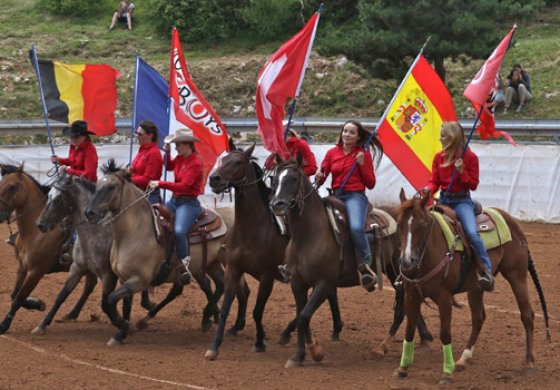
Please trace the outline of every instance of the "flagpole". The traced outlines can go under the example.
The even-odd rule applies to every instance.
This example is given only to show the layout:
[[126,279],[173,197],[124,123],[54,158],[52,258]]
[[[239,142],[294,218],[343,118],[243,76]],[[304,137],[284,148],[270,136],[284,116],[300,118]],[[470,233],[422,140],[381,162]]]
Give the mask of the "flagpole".
[[129,162],[129,166],[131,165],[132,159],[134,136],[135,127],[137,120],[137,113],[136,108],[138,88],[138,81],[139,59],[138,52],[136,52],[135,71],[135,79],[133,99],[133,111],[131,127],[130,134],[130,143]]
[[[382,116],[378,122],[375,129],[371,134],[367,141],[363,146],[363,150],[367,149],[373,138],[377,133],[379,128],[379,124],[383,123],[388,113],[400,91],[403,87],[406,81],[412,72],[416,64],[419,60],[425,48],[429,42],[432,36],[429,36],[424,43],[419,52],[417,56],[411,65],[400,84],[397,90],[393,96],[389,104],[386,108]],[[344,187],[351,176],[357,165],[357,159],[353,165],[350,171],[346,177],[343,183],[337,192],[337,194],[341,192]]]
[[[482,104],[480,109],[476,117],[464,147],[463,147],[460,158],[463,158],[466,151],[471,140],[480,118],[484,109],[484,104]],[[450,190],[456,176],[457,171],[455,167],[449,184],[446,191],[445,190],[444,195],[449,193]],[[510,46],[517,27],[517,25],[513,25],[513,31],[511,34],[509,42],[507,47],[509,49]],[[499,65],[498,70],[501,69],[501,65],[505,56],[505,53],[501,60]],[[494,79],[496,76],[494,74]]]
[[[42,104],[44,117],[48,134],[49,143],[51,150],[51,154],[55,156],[55,152],[51,132],[49,123],[48,118],[48,113],[47,109],[43,90],[42,85],[41,77],[36,53],[33,43],[31,51],[32,55],[33,65],[35,69],[38,80],[39,87],[41,100]],[[58,175],[58,164],[55,163],[56,171]]]
[[298,96],[302,85],[308,62],[311,53],[311,49],[313,45],[316,34],[316,32],[322,11],[323,11],[323,3],[321,3],[317,12],[318,16],[314,28],[310,42],[306,55],[299,81],[296,90],[295,95],[290,111],[289,117],[284,136],[284,141],[286,141],[295,109]]

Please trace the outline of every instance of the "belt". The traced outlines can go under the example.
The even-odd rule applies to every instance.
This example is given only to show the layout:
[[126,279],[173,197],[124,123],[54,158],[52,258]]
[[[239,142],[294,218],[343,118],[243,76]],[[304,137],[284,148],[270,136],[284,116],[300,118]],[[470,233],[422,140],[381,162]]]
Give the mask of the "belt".
[[193,196],[183,195],[179,195],[181,196],[173,196],[174,199],[178,201],[192,201],[197,200],[197,197]]
[[443,197],[447,199],[460,199],[467,198],[470,194],[470,192],[468,191],[460,191],[458,192],[453,192],[449,193],[443,192],[441,195],[441,197]]
[[348,195],[355,195],[353,194],[360,195],[365,195],[365,191],[364,190],[360,191],[342,191],[338,192],[337,190],[333,191],[339,196]]

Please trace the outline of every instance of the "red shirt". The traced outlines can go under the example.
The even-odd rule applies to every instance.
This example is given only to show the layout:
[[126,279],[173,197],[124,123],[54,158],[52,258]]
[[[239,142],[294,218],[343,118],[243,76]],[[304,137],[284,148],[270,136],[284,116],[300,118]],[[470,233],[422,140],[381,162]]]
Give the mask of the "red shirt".
[[67,166],[67,173],[84,178],[93,182],[97,182],[97,178],[98,158],[96,148],[92,142],[87,138],[80,146],[77,147],[70,144],[69,157],[67,158],[59,158],[59,164]]
[[[468,148],[463,157],[463,173],[457,171],[450,192],[452,193],[471,190],[472,191],[476,190],[479,183],[479,161],[477,156]],[[436,193],[438,189],[445,191],[447,190],[454,170],[454,164],[443,167],[445,155],[442,150],[435,155],[432,166],[432,174],[428,186],[432,194]]]
[[287,147],[292,157],[296,157],[298,152],[301,152],[304,162],[303,168],[304,172],[308,177],[315,174],[317,170],[317,165],[315,157],[309,146],[307,142],[297,137],[292,135],[286,142]]
[[178,156],[168,162],[167,170],[173,170],[174,174],[174,182],[159,181],[159,187],[163,189],[168,189],[172,191],[175,196],[192,196],[197,197],[199,194],[201,189],[203,176],[203,169],[202,162],[197,154],[193,152],[189,157]]
[[163,158],[156,143],[154,142],[140,146],[139,150],[131,165],[132,179],[133,183],[140,189],[145,190],[151,180],[158,180],[161,178],[163,166]]
[[364,150],[361,146],[355,145],[349,153],[345,154],[341,145],[337,145],[329,150],[327,152],[321,166],[322,166],[325,178],[332,172],[332,187],[334,191],[342,186],[353,166],[356,161],[355,155],[362,150],[364,154],[364,163],[361,165],[357,164],[352,174],[344,186],[343,191],[362,191],[366,188],[371,189],[375,186],[376,182],[373,166],[372,156],[369,150]]

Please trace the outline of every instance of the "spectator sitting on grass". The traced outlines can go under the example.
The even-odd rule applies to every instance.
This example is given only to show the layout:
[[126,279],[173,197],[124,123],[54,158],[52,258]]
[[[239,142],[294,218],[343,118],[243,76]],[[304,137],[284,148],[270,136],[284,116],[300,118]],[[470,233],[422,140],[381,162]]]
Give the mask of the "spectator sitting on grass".
[[132,30],[132,24],[133,16],[135,8],[134,4],[129,0],[125,0],[120,2],[118,11],[114,12],[111,24],[108,30],[110,31],[113,29],[117,22],[126,23],[129,30]]

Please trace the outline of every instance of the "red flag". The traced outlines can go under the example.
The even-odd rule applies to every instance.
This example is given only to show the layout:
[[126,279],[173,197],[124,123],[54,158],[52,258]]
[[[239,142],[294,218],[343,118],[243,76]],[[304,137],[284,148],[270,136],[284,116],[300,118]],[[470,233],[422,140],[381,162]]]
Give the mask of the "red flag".
[[495,130],[494,106],[494,100],[498,87],[498,74],[501,64],[517,26],[515,25],[497,47],[462,94],[471,101],[477,113],[482,109],[477,130],[482,139],[495,138],[503,135],[511,144],[516,145],[512,138],[508,133]]
[[435,155],[441,148],[440,131],[442,122],[457,120],[451,96],[440,77],[420,53],[415,60],[381,119],[378,129],[379,137],[383,145],[385,153],[416,190],[426,186],[431,175],[432,162]]
[[288,97],[297,97],[300,89],[319,20],[319,12],[315,14],[302,29],[281,47],[267,62],[259,73],[256,94],[256,108],[258,123],[258,131],[262,138],[263,145],[268,151],[279,154],[283,159],[288,159],[290,155],[286,147],[282,122],[285,114],[284,107]]
[[[203,162],[205,170],[204,183],[216,161],[218,156],[229,149],[228,138],[225,127],[216,113],[195,85],[188,70],[181,47],[177,30],[173,27],[172,34],[172,40],[169,93],[173,103],[172,109],[178,122],[192,130],[194,135],[203,142],[196,145],[199,154]],[[170,134],[174,132],[170,129]]]

